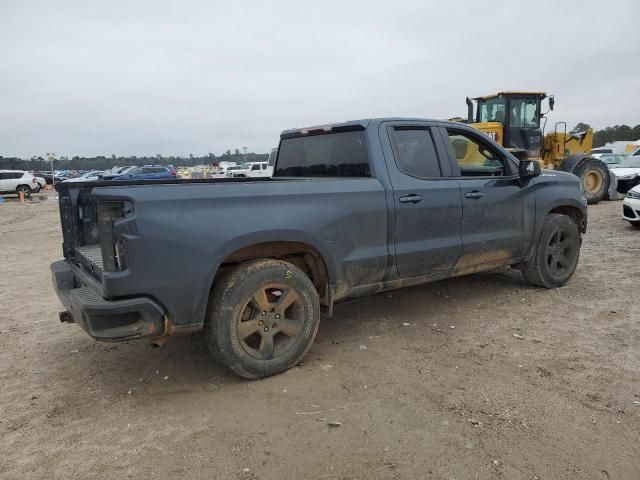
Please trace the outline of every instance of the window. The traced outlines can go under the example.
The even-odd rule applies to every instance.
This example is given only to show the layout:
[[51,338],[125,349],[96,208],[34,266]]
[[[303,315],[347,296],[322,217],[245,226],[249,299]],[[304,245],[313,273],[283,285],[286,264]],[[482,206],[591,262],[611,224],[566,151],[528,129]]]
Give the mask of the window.
[[5,173],[0,173],[0,179],[20,179],[24,176],[24,172],[3,172]]
[[364,130],[331,133],[316,135],[307,135],[290,138],[281,139],[275,176],[326,177],[370,177],[370,168]]
[[429,129],[405,128],[401,128],[395,127],[393,133],[394,154],[396,158],[396,163],[399,170],[408,175],[420,178],[426,178],[441,177],[441,172],[435,146]]
[[539,122],[537,110],[538,110],[538,99],[512,99],[510,102],[510,126],[518,128],[539,128]]
[[453,149],[456,160],[461,172],[461,176],[504,176],[510,173],[505,167],[504,161],[499,152],[489,145],[464,132],[453,129],[447,129],[449,140]]
[[504,122],[505,116],[505,102],[503,98],[495,97],[495,98],[480,101],[479,108],[479,112],[480,122]]
[[259,171],[260,169],[260,164],[253,164],[251,170],[254,171]]

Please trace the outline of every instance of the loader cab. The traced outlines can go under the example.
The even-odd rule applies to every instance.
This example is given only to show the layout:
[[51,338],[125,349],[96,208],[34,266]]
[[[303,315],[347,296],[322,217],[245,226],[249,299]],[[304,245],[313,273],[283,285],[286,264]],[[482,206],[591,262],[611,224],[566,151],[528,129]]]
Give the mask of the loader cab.
[[[541,112],[541,104],[543,99],[547,98],[547,94],[540,92],[499,92],[499,93],[487,96],[474,98],[477,104],[474,121],[477,123],[498,122],[503,126],[502,136],[500,143],[521,158],[540,158],[543,145],[543,138],[540,121],[543,116]],[[549,97],[549,107],[553,105],[552,97]]]

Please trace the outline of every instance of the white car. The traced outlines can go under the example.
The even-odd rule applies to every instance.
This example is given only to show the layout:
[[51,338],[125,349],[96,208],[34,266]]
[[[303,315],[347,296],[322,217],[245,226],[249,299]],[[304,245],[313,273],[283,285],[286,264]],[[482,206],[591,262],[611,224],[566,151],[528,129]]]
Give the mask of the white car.
[[629,156],[623,159],[617,164],[612,164],[608,165],[611,173],[616,177],[618,185],[618,192],[625,193],[640,183],[640,157],[634,156],[635,157]]
[[30,193],[39,191],[41,187],[37,178],[32,174],[28,172],[20,170],[0,170],[0,194],[20,194],[22,191],[26,199],[32,194]]
[[81,176],[65,180],[63,181],[66,182],[80,182],[97,181],[101,178],[99,176],[103,174],[105,172],[101,171],[92,171],[82,174]]
[[598,147],[591,150],[590,155],[592,157],[598,159],[604,155],[616,153],[613,148],[602,147]]
[[640,185],[629,190],[623,202],[623,218],[628,221],[635,226],[640,227]]

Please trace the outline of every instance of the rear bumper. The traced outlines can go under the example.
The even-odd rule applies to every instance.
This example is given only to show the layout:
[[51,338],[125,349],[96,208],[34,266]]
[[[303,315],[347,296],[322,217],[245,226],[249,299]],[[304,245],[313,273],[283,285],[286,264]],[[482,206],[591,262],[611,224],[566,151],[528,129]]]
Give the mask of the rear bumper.
[[154,301],[146,297],[139,297],[116,300],[108,300],[102,297],[99,284],[91,277],[66,260],[51,263],[52,280],[54,288],[60,300],[75,321],[92,337],[98,340],[115,342],[147,337],[156,337],[165,334],[164,310]]

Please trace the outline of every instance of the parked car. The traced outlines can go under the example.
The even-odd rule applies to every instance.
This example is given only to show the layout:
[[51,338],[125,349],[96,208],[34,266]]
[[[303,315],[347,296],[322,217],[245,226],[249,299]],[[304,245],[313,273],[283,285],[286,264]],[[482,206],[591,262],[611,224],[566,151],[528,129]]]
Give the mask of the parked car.
[[39,178],[43,178],[46,182],[48,184],[52,184],[53,182],[53,176],[51,172],[52,171],[32,171],[31,173],[35,176]]
[[45,188],[47,184],[46,180],[44,178],[37,176],[34,175],[38,183],[37,189],[34,189],[35,194],[36,193]]
[[160,179],[177,179],[177,171],[171,167],[161,166],[144,166],[142,167],[136,167],[127,170],[121,174],[113,178],[114,181],[129,180]]
[[349,298],[502,267],[517,268],[531,284],[553,289],[569,281],[578,263],[581,239],[587,225],[587,204],[578,176],[558,170],[541,171],[538,161],[520,160],[479,131],[462,123],[401,118],[365,120],[282,132],[273,177],[205,180],[65,183],[58,185],[65,259],[51,265],[55,289],[65,308],[60,320],[77,323],[97,340],[114,341],[159,337],[204,331],[204,337],[216,359],[242,377],[257,378],[280,373],[297,364],[310,348],[319,326],[321,305],[330,316],[335,302]]
[[30,197],[32,192],[39,191],[41,187],[36,178],[32,173],[20,170],[0,170],[0,194],[20,194],[21,191],[26,198]]
[[630,189],[627,193],[623,201],[623,218],[628,221],[633,225],[640,228],[640,184]]
[[608,155],[616,153],[613,148],[605,147],[599,147],[591,150],[591,157],[599,159],[604,155]]
[[623,194],[627,192],[633,187],[640,183],[640,156],[627,156],[617,164],[608,165],[611,173],[613,173],[616,177],[618,186],[617,187],[618,192]]
[[123,174],[128,171],[133,169],[137,167],[134,166],[125,166],[121,167],[117,167],[111,170],[105,171],[100,175],[99,176],[100,179],[106,180],[110,180],[118,176]]
[[100,176],[105,172],[101,171],[89,171],[91,172],[86,172],[77,177],[65,180],[65,182],[78,182],[95,181],[100,179]]
[[625,154],[603,154],[598,158],[604,163],[610,167],[614,165],[618,165],[624,161],[627,157],[627,155]]

